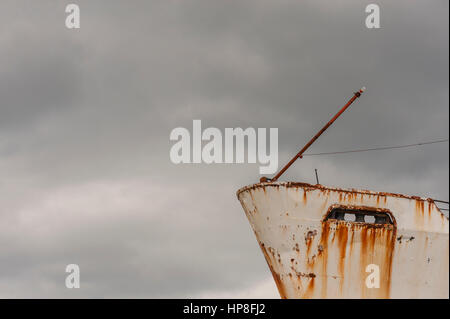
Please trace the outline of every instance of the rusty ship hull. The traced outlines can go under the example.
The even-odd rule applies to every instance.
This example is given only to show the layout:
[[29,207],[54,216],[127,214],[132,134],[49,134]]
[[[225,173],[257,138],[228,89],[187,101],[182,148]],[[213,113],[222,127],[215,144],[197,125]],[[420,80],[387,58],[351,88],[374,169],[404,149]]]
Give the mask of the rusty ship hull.
[[254,232],[282,298],[449,298],[449,220],[430,199],[394,194],[332,188],[304,183],[282,182],[256,184],[239,189],[237,195]]

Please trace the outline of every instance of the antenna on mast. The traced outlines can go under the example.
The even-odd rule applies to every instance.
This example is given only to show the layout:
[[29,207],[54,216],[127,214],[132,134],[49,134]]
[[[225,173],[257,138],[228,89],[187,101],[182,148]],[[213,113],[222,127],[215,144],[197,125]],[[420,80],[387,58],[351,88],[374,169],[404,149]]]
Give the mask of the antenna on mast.
[[316,141],[329,126],[331,126],[338,117],[358,98],[359,98],[366,88],[362,87],[359,91],[355,92],[353,96],[329,122],[309,141],[290,161],[271,179],[264,177],[260,177],[260,182],[273,182],[277,181],[280,176],[299,158],[302,158],[303,153]]

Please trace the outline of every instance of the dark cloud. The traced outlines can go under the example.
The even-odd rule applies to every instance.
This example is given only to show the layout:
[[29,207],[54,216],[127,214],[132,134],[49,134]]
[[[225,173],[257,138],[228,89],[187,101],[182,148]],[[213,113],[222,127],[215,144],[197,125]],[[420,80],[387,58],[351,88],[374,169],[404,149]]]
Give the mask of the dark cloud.
[[[170,131],[178,126],[191,127],[193,119],[201,119],[204,127],[279,127],[280,166],[285,163],[363,84],[368,90],[310,150],[316,152],[414,143],[448,137],[448,1],[378,1],[381,8],[381,30],[369,30],[364,27],[365,7],[370,1],[133,1],[77,1],[81,8],[81,30],[67,30],[64,26],[64,2],[1,1],[0,8],[0,198],[0,220],[0,297],[131,297],[246,296],[258,286],[266,297],[275,292],[268,269],[234,193],[239,187],[258,181],[258,165],[174,165],[169,161]],[[304,158],[292,167],[284,179],[314,182],[314,168],[318,168],[322,184],[397,192],[448,199],[448,143],[403,150]],[[65,266],[72,262],[81,266],[82,289],[75,291],[64,288]]]

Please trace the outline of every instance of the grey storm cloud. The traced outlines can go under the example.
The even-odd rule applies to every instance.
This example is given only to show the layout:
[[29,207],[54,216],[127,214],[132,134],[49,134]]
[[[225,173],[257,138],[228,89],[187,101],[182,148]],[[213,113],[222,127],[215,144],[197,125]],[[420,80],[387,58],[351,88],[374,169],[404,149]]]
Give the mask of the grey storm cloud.
[[[279,162],[281,166],[364,84],[366,92],[314,145],[309,152],[341,151],[346,149],[408,144],[448,137],[448,1],[377,1],[381,10],[381,29],[368,29],[364,26],[366,1],[132,1],[75,1],[81,8],[81,29],[69,30],[64,27],[66,1],[1,1],[0,11],[0,297],[190,297],[277,296],[268,269],[234,191],[258,180],[258,164],[174,165],[169,160],[169,133],[176,127],[192,128],[192,119],[201,119],[203,127],[277,127],[279,131]],[[305,158],[293,165],[283,179],[314,182],[314,168],[318,168],[321,184],[402,193],[448,199],[448,142],[411,149]],[[81,269],[81,288],[70,290],[64,286],[66,264],[77,263]]]

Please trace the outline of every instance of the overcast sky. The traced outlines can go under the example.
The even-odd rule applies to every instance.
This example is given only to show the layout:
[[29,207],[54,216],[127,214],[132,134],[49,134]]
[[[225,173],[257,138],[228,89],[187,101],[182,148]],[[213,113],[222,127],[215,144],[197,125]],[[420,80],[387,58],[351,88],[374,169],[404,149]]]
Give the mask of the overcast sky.
[[[271,275],[235,193],[238,188],[259,181],[258,164],[171,164],[169,157],[171,129],[182,126],[192,130],[192,119],[201,119],[203,127],[275,127],[279,129],[279,162],[284,165],[363,84],[368,90],[311,148],[310,153],[414,143],[448,138],[449,97],[448,1],[299,1],[270,0],[202,1],[75,1],[81,8],[81,29],[71,31],[65,27],[67,1],[36,1],[0,0],[0,297],[139,297],[278,297]],[[282,179],[315,183],[314,168],[318,169],[321,184],[409,194],[448,200],[449,184],[448,142],[408,149],[304,158],[291,167]],[[381,29],[365,28],[365,6],[371,2],[381,5]],[[65,265],[75,263],[81,267],[81,289],[65,288]]]

